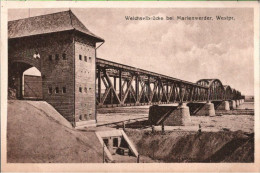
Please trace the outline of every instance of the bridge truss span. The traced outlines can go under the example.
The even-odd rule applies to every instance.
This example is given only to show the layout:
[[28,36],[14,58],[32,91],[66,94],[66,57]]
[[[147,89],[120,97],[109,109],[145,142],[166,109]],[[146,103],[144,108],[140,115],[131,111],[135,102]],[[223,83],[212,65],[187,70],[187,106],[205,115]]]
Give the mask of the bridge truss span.
[[110,61],[98,58],[96,60],[96,102],[98,107],[106,107],[146,105],[153,104],[164,104],[188,102],[199,102],[206,101],[225,100],[229,100],[240,97],[241,94],[229,86],[224,86],[219,79],[202,79],[195,83],[190,82],[178,79],[164,75],[133,67]]
[[241,97],[241,93],[232,88],[228,85],[223,85],[221,81],[218,79],[202,79],[196,82],[199,86],[200,85],[208,87],[208,101],[214,101],[225,100],[240,99]]
[[200,101],[206,101],[207,99],[208,87],[185,81],[164,75],[125,65],[109,61],[103,59],[97,58],[96,61],[96,67],[97,73],[96,77],[97,81],[96,92],[97,96],[96,97],[98,107],[117,106],[157,104],[166,104],[179,102]]

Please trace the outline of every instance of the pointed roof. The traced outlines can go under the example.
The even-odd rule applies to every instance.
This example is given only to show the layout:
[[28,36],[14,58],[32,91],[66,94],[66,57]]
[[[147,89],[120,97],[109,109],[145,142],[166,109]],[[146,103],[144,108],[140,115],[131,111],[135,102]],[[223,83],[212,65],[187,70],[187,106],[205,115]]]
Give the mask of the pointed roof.
[[17,38],[36,35],[52,33],[65,31],[76,30],[94,38],[99,42],[105,42],[102,38],[97,36],[88,30],[82,22],[73,14],[71,10],[67,10],[69,11],[63,11],[61,12],[44,15],[26,18],[17,20],[11,21],[8,22],[8,37],[9,39],[13,38]]

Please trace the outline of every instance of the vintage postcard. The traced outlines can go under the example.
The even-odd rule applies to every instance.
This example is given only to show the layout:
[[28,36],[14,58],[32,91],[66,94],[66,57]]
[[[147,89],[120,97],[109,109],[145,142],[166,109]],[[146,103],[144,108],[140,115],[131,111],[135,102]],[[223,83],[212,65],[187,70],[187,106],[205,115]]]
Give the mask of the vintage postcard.
[[217,172],[260,171],[259,132],[259,2],[210,2],[206,3],[156,2],[3,2],[1,8],[1,154],[2,171],[25,172],[30,171],[59,172],[66,171],[117,172],[132,171],[147,172],[202,171]]

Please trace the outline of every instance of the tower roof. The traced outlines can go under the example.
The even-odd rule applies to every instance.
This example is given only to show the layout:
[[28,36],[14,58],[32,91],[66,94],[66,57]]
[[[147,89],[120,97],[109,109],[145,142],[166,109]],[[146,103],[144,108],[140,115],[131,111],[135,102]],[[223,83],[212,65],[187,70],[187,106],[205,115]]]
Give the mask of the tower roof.
[[44,15],[26,18],[17,20],[11,21],[8,22],[8,38],[10,39],[14,38],[18,38],[37,35],[44,34],[59,32],[66,31],[75,30],[95,38],[98,42],[105,42],[102,38],[97,36],[88,30],[82,22],[75,16],[71,10],[67,10],[69,11],[63,11],[61,12]]

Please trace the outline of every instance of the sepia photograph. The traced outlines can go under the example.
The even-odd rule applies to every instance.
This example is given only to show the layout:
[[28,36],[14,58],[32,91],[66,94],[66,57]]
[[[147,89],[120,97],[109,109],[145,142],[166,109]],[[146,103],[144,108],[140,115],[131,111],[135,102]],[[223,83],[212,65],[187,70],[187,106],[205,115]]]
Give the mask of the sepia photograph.
[[256,163],[255,135],[255,116],[259,116],[255,110],[256,99],[255,92],[259,69],[255,69],[255,48],[255,19],[254,8],[195,8],[175,7],[163,8],[157,7],[129,8],[90,8],[86,7],[74,8],[60,8],[7,8],[7,64],[6,73],[7,92],[6,108],[6,164],[39,163],[53,164],[58,163],[98,163],[103,164],[134,163],[140,164],[185,163]]

